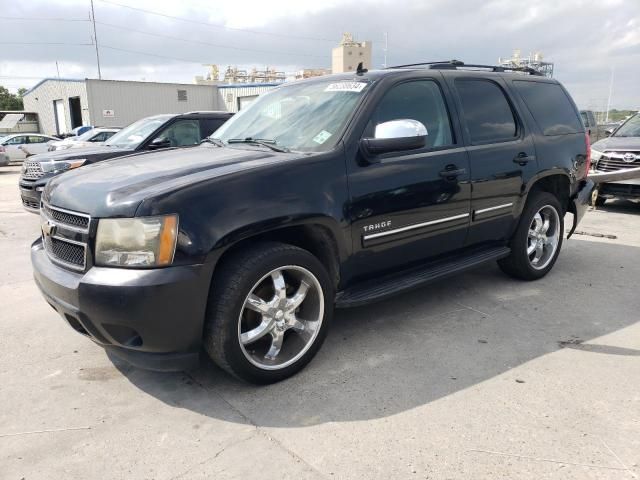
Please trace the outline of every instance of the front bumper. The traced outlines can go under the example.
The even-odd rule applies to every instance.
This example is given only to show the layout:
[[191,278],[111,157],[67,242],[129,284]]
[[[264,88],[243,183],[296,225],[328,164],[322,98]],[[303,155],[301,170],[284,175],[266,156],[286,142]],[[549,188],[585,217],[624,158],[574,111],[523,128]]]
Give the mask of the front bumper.
[[591,202],[592,195],[595,185],[593,181],[587,178],[588,179],[582,180],[580,186],[575,194],[571,198],[569,209],[573,214],[573,225],[566,238],[570,238],[574,232],[578,224],[584,216]]
[[35,180],[26,180],[21,175],[19,182],[20,193],[23,206],[27,211],[34,213],[39,213],[42,191],[48,182],[49,178]]
[[51,262],[43,248],[41,239],[32,244],[31,255],[35,281],[46,300],[65,320],[74,330],[88,337],[112,353],[139,368],[164,371],[177,371],[190,368],[198,363],[209,287],[214,265],[207,264],[171,267],[159,269],[138,270],[118,268],[93,267],[84,273],[72,272]]

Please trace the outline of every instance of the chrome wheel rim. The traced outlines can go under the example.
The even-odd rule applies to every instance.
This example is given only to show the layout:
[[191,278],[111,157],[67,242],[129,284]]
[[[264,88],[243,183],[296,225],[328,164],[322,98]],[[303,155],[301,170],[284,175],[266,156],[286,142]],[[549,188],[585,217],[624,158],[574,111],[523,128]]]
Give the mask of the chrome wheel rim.
[[324,315],[324,297],[319,281],[309,270],[299,266],[284,266],[273,270],[265,275],[254,285],[245,299],[238,321],[238,340],[243,353],[249,362],[261,369],[268,370],[283,369],[299,360],[312,346],[321,328]]
[[544,205],[534,216],[528,229],[527,250],[527,255],[531,266],[535,269],[540,270],[545,268],[553,259],[557,249],[562,232],[560,232],[560,219],[557,211],[552,205]]

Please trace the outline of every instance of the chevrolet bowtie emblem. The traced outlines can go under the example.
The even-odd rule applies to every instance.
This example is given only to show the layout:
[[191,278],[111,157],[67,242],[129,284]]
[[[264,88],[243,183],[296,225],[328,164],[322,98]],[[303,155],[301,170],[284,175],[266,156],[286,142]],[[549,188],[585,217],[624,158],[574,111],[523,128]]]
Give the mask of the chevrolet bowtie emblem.
[[56,229],[56,225],[50,221],[48,221],[42,224],[42,231],[44,235],[51,236],[55,234]]

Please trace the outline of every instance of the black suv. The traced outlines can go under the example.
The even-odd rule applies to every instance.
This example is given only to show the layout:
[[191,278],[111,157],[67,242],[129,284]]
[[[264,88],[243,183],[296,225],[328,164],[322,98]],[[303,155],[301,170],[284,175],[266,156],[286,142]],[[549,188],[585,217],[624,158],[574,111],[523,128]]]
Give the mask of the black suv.
[[42,237],[31,246],[35,280],[49,303],[73,328],[136,366],[160,370],[183,369],[196,363],[202,346],[220,367],[247,381],[266,384],[288,377],[303,368],[317,352],[327,334],[335,307],[355,307],[497,259],[505,273],[524,280],[538,280],[551,270],[562,246],[565,212],[574,213],[570,235],[586,210],[594,184],[586,178],[590,163],[585,130],[573,101],[559,82],[529,73],[450,62],[329,76],[285,84],[259,97],[198,148],[150,153],[83,168],[52,180],[43,193]]
[[39,213],[41,193],[49,180],[55,176],[75,168],[108,159],[124,156],[137,152],[196,145],[211,134],[234,114],[226,112],[191,112],[184,114],[166,114],[147,117],[131,124],[114,135],[105,144],[88,147],[49,152],[32,156],[23,162],[19,185],[23,205],[28,211]]

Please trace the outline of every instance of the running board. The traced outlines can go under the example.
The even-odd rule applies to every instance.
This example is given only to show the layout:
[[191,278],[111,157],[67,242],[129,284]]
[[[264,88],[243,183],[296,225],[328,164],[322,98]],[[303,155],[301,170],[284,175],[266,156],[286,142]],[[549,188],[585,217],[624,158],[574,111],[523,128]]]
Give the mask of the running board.
[[338,293],[336,303],[336,308],[350,308],[381,300],[391,296],[423,285],[436,280],[465,271],[488,262],[494,261],[508,256],[511,250],[507,247],[494,247],[462,256],[433,263],[383,277],[365,281],[353,287]]

